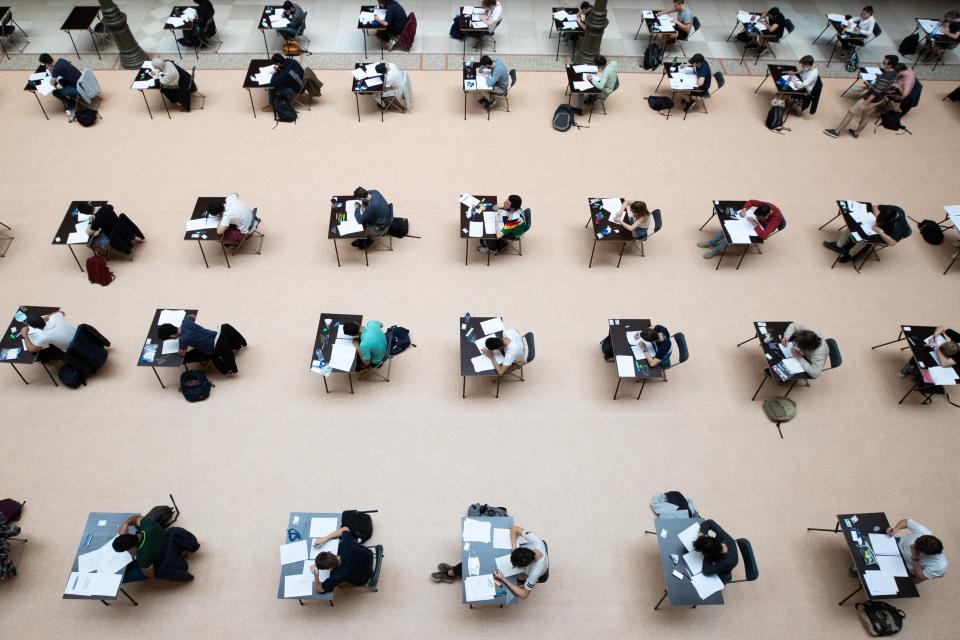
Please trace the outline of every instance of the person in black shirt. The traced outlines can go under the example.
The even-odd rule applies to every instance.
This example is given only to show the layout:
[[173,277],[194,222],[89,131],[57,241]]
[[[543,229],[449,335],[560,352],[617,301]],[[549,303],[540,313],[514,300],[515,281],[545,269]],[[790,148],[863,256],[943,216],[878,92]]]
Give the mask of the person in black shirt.
[[[318,592],[323,593],[329,592],[339,585],[345,582],[356,586],[361,586],[368,582],[373,572],[373,555],[371,550],[357,543],[347,527],[342,527],[325,536],[314,540],[314,546],[319,547],[331,539],[339,538],[339,546],[337,554],[324,551],[318,554],[315,560],[315,564],[311,568],[318,586]],[[330,572],[329,577],[321,582],[319,575],[321,570]]]
[[200,45],[203,37],[215,33],[215,27],[212,21],[215,13],[211,0],[194,0],[197,12],[197,19],[193,27],[189,33],[184,33],[183,37],[179,38],[178,42],[183,45],[189,47],[196,47]]
[[[732,570],[738,565],[739,557],[735,540],[712,520],[708,519],[700,523],[700,535],[693,543],[694,550],[703,554],[702,574],[709,576],[717,575],[725,585],[732,580]],[[713,536],[707,535],[712,532]]]
[[297,60],[291,57],[285,57],[281,54],[277,53],[270,58],[275,70],[271,78],[268,91],[269,104],[264,107],[264,111],[272,111],[278,99],[290,101],[300,92],[303,86],[304,72],[303,68]]
[[762,31],[756,31],[752,42],[746,45],[747,49],[760,48],[758,55],[761,55],[768,50],[768,43],[773,42],[777,42],[784,36],[786,19],[782,12],[776,7],[771,7],[761,20],[761,22],[767,28]]

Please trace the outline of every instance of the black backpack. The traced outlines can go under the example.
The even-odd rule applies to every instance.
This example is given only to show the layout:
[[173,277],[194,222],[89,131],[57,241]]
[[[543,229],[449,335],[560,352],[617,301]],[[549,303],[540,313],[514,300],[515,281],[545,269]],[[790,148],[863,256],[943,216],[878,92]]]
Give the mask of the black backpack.
[[164,505],[159,505],[152,508],[145,516],[156,522],[160,526],[165,529],[169,527],[176,519],[178,515],[171,506]]
[[407,218],[394,217],[390,224],[388,233],[393,237],[398,238],[405,238],[409,233],[409,222]]
[[786,112],[784,106],[778,105],[772,105],[769,110],[765,120],[765,125],[767,129],[778,133],[782,133],[785,130],[789,131],[789,128],[784,127]]
[[552,122],[553,128],[558,131],[564,132],[568,130],[573,126],[581,127],[575,123],[575,112],[572,106],[568,104],[560,104],[556,109],[553,115]]
[[468,517],[482,516],[495,517],[504,517],[508,516],[507,508],[503,507],[495,507],[479,503],[474,503],[468,507],[467,514]]
[[673,99],[665,96],[648,96],[647,98],[648,106],[653,110],[658,111],[672,109],[674,105]]
[[279,99],[275,101],[274,110],[274,118],[276,122],[295,123],[299,115],[287,99]]
[[911,56],[916,54],[919,47],[920,37],[919,33],[914,33],[904,38],[898,48],[898,53],[903,56]]
[[196,402],[205,400],[209,397],[211,388],[214,386],[203,372],[199,370],[187,370],[181,374],[179,391],[188,402]]
[[604,360],[608,362],[614,361],[614,351],[613,351],[611,338],[608,336],[601,341],[600,346],[603,356]]
[[850,73],[856,73],[859,69],[859,57],[856,51],[854,50],[849,53],[845,69]]
[[76,389],[86,384],[86,375],[80,370],[70,365],[65,364],[65,365],[61,367],[58,373],[58,378],[62,384],[72,389]]
[[78,105],[75,111],[75,118],[76,122],[85,127],[89,127],[95,124],[98,117],[97,111],[80,105]]
[[19,502],[13,499],[8,498],[0,500],[0,516],[2,516],[9,522],[15,522],[20,519],[25,502]]
[[646,70],[654,70],[662,64],[664,52],[662,48],[655,43],[651,43],[644,51],[641,63],[642,68]]
[[944,239],[943,231],[939,224],[932,220],[926,219],[919,223],[918,227],[921,235],[926,242],[933,245],[940,245]]
[[394,325],[389,328],[387,332],[392,334],[392,340],[389,346],[389,355],[394,356],[399,355],[411,346],[416,347],[412,342],[409,336],[409,330],[400,326]]
[[896,634],[902,629],[905,612],[885,602],[868,600],[868,601],[856,604],[856,608],[862,611],[868,631],[875,636],[888,636]]
[[881,115],[881,123],[884,128],[894,131],[904,131],[912,135],[912,133],[906,127],[902,125],[901,119],[902,115],[901,113],[893,110],[888,110]]
[[376,510],[363,511],[353,510],[346,510],[341,513],[341,526],[345,527],[350,531],[351,535],[355,538],[362,544],[371,538],[373,534],[373,525],[370,513],[376,513]]

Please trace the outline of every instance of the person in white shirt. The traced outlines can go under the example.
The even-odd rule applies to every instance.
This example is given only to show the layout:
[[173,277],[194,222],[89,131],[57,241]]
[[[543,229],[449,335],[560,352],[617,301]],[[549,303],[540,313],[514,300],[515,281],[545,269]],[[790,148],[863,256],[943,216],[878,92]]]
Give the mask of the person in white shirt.
[[799,323],[794,322],[789,325],[783,333],[782,344],[785,348],[790,342],[794,343],[792,354],[809,377],[814,379],[818,377],[828,362],[829,356],[829,349],[826,343],[816,331]]
[[485,348],[481,348],[481,353],[489,358],[493,364],[497,375],[504,375],[517,368],[525,362],[525,346],[523,338],[515,329],[504,329],[502,338],[493,337],[486,339]]
[[876,24],[873,7],[869,5],[864,7],[860,15],[850,18],[839,38],[841,46],[844,50],[848,50],[856,46],[862,46],[867,38],[872,37],[874,28]]
[[812,101],[812,93],[816,85],[819,78],[819,71],[815,64],[814,57],[810,55],[806,55],[799,59],[798,72],[788,72],[788,80],[790,88],[796,91],[802,88],[806,91],[806,95],[787,95],[785,100],[787,108],[793,108],[799,113],[806,102]]
[[945,573],[947,568],[947,561],[943,551],[943,543],[933,535],[931,530],[925,526],[911,519],[902,519],[885,532],[892,537],[902,530],[909,530],[908,534],[900,537],[897,542],[908,572],[917,583],[942,577]]
[[404,82],[404,73],[395,63],[389,62],[376,64],[375,70],[384,76],[384,90],[383,94],[374,94],[374,99],[381,108],[386,108],[386,104],[383,100],[384,97],[391,97],[395,99],[406,109],[409,107],[409,92]]
[[234,244],[240,242],[252,229],[254,221],[254,215],[252,209],[238,199],[238,194],[232,193],[226,197],[224,204],[217,206],[211,213],[220,213],[220,222],[216,231],[221,237],[224,244]]
[[50,314],[42,316],[32,314],[27,317],[26,323],[20,331],[27,349],[33,353],[38,353],[49,347],[55,347],[65,352],[69,347],[75,336],[77,329],[65,321],[65,313],[59,310]]
[[480,16],[479,21],[484,22],[487,26],[488,30],[488,34],[483,34],[479,37],[474,45],[474,49],[479,49],[481,45],[484,35],[493,35],[495,31],[502,19],[502,4],[497,0],[482,0],[481,5],[485,12]]

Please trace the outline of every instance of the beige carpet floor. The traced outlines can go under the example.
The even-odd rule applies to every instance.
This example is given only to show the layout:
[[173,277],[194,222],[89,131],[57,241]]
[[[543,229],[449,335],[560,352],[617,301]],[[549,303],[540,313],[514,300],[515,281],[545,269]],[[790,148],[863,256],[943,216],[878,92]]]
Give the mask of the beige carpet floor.
[[[641,101],[655,89],[656,77],[624,74],[621,89],[589,129],[558,134],[550,128],[551,112],[564,98],[561,74],[522,74],[509,106],[487,122],[474,102],[464,123],[458,73],[414,72],[416,107],[407,116],[389,112],[383,125],[368,100],[358,123],[346,72],[321,72],[325,95],[293,126],[253,117],[238,71],[201,75],[206,110],[149,120],[128,72],[102,72],[104,119],[90,130],[67,124],[61,112],[44,121],[19,72],[0,74],[0,117],[5,125],[0,219],[13,226],[16,240],[1,264],[0,315],[8,318],[20,304],[61,305],[72,321],[94,324],[115,344],[105,369],[81,391],[53,388],[39,367],[28,368],[29,387],[4,368],[0,373],[4,418],[0,493],[29,501],[22,525],[30,541],[16,578],[0,585],[0,618],[9,637],[140,638],[331,637],[473,638],[504,637],[860,638],[864,635],[852,607],[835,604],[856,586],[840,536],[805,532],[807,526],[831,527],[838,512],[879,511],[928,523],[957,561],[958,410],[937,399],[932,406],[896,402],[908,386],[897,374],[907,357],[895,347],[872,351],[870,346],[896,337],[899,323],[960,325],[955,272],[941,277],[951,249],[926,245],[917,234],[857,274],[819,246],[838,197],[899,204],[914,218],[942,218],[942,206],[960,201],[956,188],[957,106],[939,101],[952,87],[928,82],[922,104],[908,119],[913,136],[884,131],[832,141],[819,131],[837,122],[848,103],[838,97],[847,83],[828,80],[818,115],[789,121],[793,132],[776,136],[761,125],[771,95],[753,93],[757,80],[735,78],[711,100],[710,113],[664,120]],[[60,600],[88,511],[147,511],[170,491],[184,510],[179,524],[195,532],[204,546],[192,560],[193,584],[133,586],[140,607]],[[354,507],[379,509],[374,540],[387,549],[380,593],[340,592],[334,609],[277,600],[277,551],[290,510],[332,511]],[[652,611],[663,587],[648,503],[655,491],[682,489],[733,535],[753,541],[762,574],[758,582],[730,586],[724,606]],[[520,606],[468,611],[456,585],[434,585],[428,576],[437,562],[458,558],[458,517],[475,500],[508,506],[516,521],[550,540],[552,578]],[[191,406],[135,364],[155,307],[198,307],[201,324],[233,323],[252,344],[239,358],[240,374],[217,382],[210,401]],[[838,339],[846,362],[794,394],[800,413],[781,438],[750,397],[760,379],[761,357],[756,344],[736,347],[763,320],[801,320]],[[341,380],[329,396],[307,365],[320,312],[351,312],[409,327],[418,346],[396,360],[390,384],[362,382],[351,397]],[[88,283],[64,248],[49,244],[70,199],[108,199],[138,222],[148,237],[133,263],[113,261],[117,281],[105,289]],[[648,385],[641,399],[610,400],[617,378],[597,349],[610,317],[649,317],[687,335],[692,357],[663,383]],[[461,400],[456,319],[467,309],[477,315],[503,314],[508,326],[536,333],[538,354],[524,382],[505,385],[498,401],[489,382],[472,381]],[[422,238],[398,241],[396,252],[372,255],[369,269],[352,249],[339,270],[326,234],[327,199],[361,185],[381,189]],[[764,198],[780,205],[790,225],[739,270],[705,261],[694,246],[713,199]],[[521,195],[537,216],[521,256],[464,265],[456,199],[463,192]],[[196,197],[235,191],[262,213],[264,254],[236,257],[231,270],[214,254],[209,271],[182,232]],[[602,246],[588,271],[587,196],[642,198],[664,212],[664,230],[647,244],[647,258],[627,257],[618,271],[614,250]],[[942,581],[920,585],[921,598],[895,603],[907,612],[907,638],[954,638],[960,587],[953,568]]]

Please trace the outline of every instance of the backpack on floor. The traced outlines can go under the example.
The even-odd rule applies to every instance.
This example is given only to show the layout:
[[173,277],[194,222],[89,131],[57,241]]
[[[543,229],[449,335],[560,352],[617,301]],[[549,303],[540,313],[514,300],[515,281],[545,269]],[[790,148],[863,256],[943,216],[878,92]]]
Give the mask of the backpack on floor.
[[763,409],[768,418],[771,422],[782,423],[788,422],[796,416],[797,410],[797,405],[793,400],[787,397],[775,397],[764,400],[763,405]]
[[847,72],[852,73],[856,73],[859,69],[859,56],[855,50],[850,52],[846,64],[846,68]]
[[89,108],[78,105],[75,111],[75,121],[84,127],[89,127],[95,124],[98,117],[97,111]]
[[573,107],[568,104],[560,104],[555,110],[552,119],[552,125],[555,130],[562,132],[569,130],[573,126],[581,127],[575,123],[575,112]]
[[188,402],[196,402],[205,400],[209,397],[211,388],[214,386],[203,372],[199,370],[188,370],[181,374],[179,391]]
[[904,38],[898,48],[898,53],[902,56],[911,56],[916,54],[919,47],[920,37],[919,33],[914,33]]
[[86,270],[89,282],[105,286],[109,285],[116,277],[110,270],[104,257],[100,255],[96,255],[89,257],[86,261]]
[[58,379],[63,385],[72,389],[76,389],[86,384],[86,376],[84,372],[68,364],[64,364],[58,372]]
[[505,517],[508,515],[507,508],[503,507],[495,507],[479,503],[474,503],[468,507],[467,514],[468,517],[482,516],[495,517]]
[[601,341],[600,346],[603,355],[604,361],[611,362],[615,360],[612,344],[611,338],[608,336]]
[[767,129],[781,134],[785,130],[789,131],[790,129],[785,127],[786,111],[783,102],[779,100],[775,100],[769,110],[765,120],[765,125]]
[[390,355],[393,356],[399,355],[411,346],[416,347],[412,342],[409,336],[409,330],[401,326],[393,325],[386,331],[392,335],[392,340],[390,345],[388,345]]
[[885,602],[869,600],[855,605],[856,609],[862,612],[864,622],[872,636],[888,636],[896,634],[902,629],[905,612]]
[[346,527],[350,532],[352,536],[358,540],[361,545],[372,537],[374,531],[372,519],[369,513],[376,513],[376,510],[366,511],[350,510],[346,510],[341,513],[341,526]]
[[886,129],[899,132],[904,131],[912,134],[901,122],[902,113],[892,110],[885,111],[881,116],[881,125]]
[[450,37],[455,39],[462,40],[464,39],[464,35],[460,28],[460,15],[453,18],[453,23],[449,31]]
[[21,516],[24,503],[9,498],[7,499],[0,500],[0,514],[9,522],[14,522],[19,520]]
[[651,43],[644,51],[641,64],[642,68],[646,70],[654,70],[662,64],[664,52],[662,48],[657,43]]
[[932,220],[926,219],[919,223],[918,227],[921,235],[926,242],[933,245],[940,245],[944,239],[943,231],[939,224]]
[[393,238],[403,238],[409,235],[409,223],[408,219],[399,217],[394,217],[390,224],[388,232]]
[[274,110],[274,118],[276,122],[283,122],[285,123],[296,122],[298,115],[297,111],[293,107],[288,100],[282,99],[275,100]]
[[653,110],[658,111],[672,109],[674,105],[673,99],[665,96],[648,96],[647,99],[648,106]]

